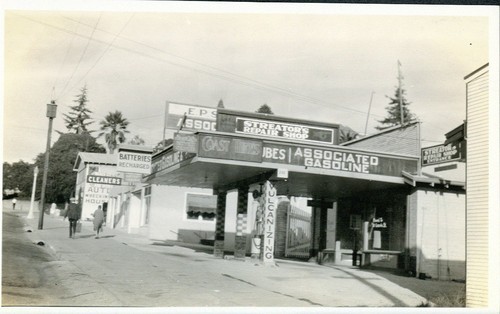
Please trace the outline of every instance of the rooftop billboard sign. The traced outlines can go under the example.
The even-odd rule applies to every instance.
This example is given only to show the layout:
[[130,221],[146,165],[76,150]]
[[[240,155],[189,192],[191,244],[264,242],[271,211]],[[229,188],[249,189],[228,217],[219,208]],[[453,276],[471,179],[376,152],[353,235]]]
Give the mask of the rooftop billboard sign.
[[334,145],[338,144],[338,133],[339,125],[326,123],[287,118],[271,115],[235,111],[224,109],[220,109],[217,114],[217,121],[216,125],[217,131],[222,132],[248,135],[263,138],[278,139],[293,142],[299,141],[314,144],[321,144]]
[[167,129],[191,131],[193,132],[200,131],[216,131],[216,121],[217,109],[212,107],[178,103],[174,102],[167,102],[166,108],[165,127]]

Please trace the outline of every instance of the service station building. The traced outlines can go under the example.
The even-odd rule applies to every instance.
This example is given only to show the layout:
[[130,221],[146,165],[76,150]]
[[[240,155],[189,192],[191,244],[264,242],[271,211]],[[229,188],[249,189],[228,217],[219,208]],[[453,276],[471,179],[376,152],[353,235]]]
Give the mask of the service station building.
[[[150,172],[143,175],[140,183],[115,187],[110,192],[107,223],[114,228],[124,228],[156,240],[171,240],[212,245],[214,257],[222,258],[227,254],[234,254],[234,258],[244,258],[249,255],[258,256],[264,264],[273,263],[273,258],[297,258],[329,263],[397,268],[418,276],[448,280],[465,278],[465,177],[456,174],[463,172],[465,144],[459,128],[446,135],[451,141],[428,149],[420,147],[420,123],[412,122],[365,137],[339,144],[339,125],[246,112],[176,103],[167,103],[166,127],[176,129],[173,144],[152,155]],[[90,178],[94,182],[103,183],[99,178]]]

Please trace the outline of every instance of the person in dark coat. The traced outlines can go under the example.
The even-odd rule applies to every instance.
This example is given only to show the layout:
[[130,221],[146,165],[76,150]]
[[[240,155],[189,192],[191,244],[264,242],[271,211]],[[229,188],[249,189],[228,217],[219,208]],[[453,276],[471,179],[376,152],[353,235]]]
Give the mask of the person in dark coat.
[[102,231],[102,227],[104,220],[104,213],[100,204],[93,214],[94,218],[93,223],[94,227],[94,231],[96,231],[96,235],[95,238],[98,239],[99,237],[99,232]]
[[74,239],[76,231],[76,228],[77,222],[80,218],[80,212],[75,198],[71,198],[70,201],[71,202],[68,207],[68,209],[65,214],[64,219],[68,218],[69,222],[69,237]]

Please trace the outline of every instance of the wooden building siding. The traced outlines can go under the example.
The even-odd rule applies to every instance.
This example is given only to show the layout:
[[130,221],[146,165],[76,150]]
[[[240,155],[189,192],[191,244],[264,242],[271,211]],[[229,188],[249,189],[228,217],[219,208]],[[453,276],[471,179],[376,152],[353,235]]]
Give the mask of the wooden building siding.
[[364,138],[345,144],[347,146],[376,151],[381,151],[390,153],[403,154],[415,156],[420,156],[419,133],[419,127],[418,123],[413,123],[404,128],[399,128]]
[[467,236],[466,249],[467,270],[466,277],[467,286],[466,293],[466,307],[483,307],[488,306],[489,242],[489,219],[488,186],[489,180],[488,131],[489,127],[488,104],[488,71],[487,67],[466,79],[467,127],[467,170],[466,187],[467,193],[466,202],[467,206],[466,229]]

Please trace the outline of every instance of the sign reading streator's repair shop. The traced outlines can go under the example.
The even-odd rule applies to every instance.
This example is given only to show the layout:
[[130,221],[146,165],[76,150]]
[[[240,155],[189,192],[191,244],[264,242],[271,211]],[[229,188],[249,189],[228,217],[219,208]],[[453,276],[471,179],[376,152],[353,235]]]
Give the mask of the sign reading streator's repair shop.
[[421,155],[422,165],[424,166],[443,163],[461,159],[461,154],[460,143],[456,142],[451,142],[450,144],[444,145],[445,144],[424,148],[421,151]]
[[276,121],[271,121],[256,119],[244,118],[236,117],[236,128],[235,132],[238,133],[268,137],[279,138],[290,140],[298,140],[318,143],[333,144],[334,140],[334,129],[304,125],[293,123],[288,123]]
[[118,152],[117,171],[124,172],[147,174],[151,174],[151,153],[137,151],[127,150],[121,150]]

